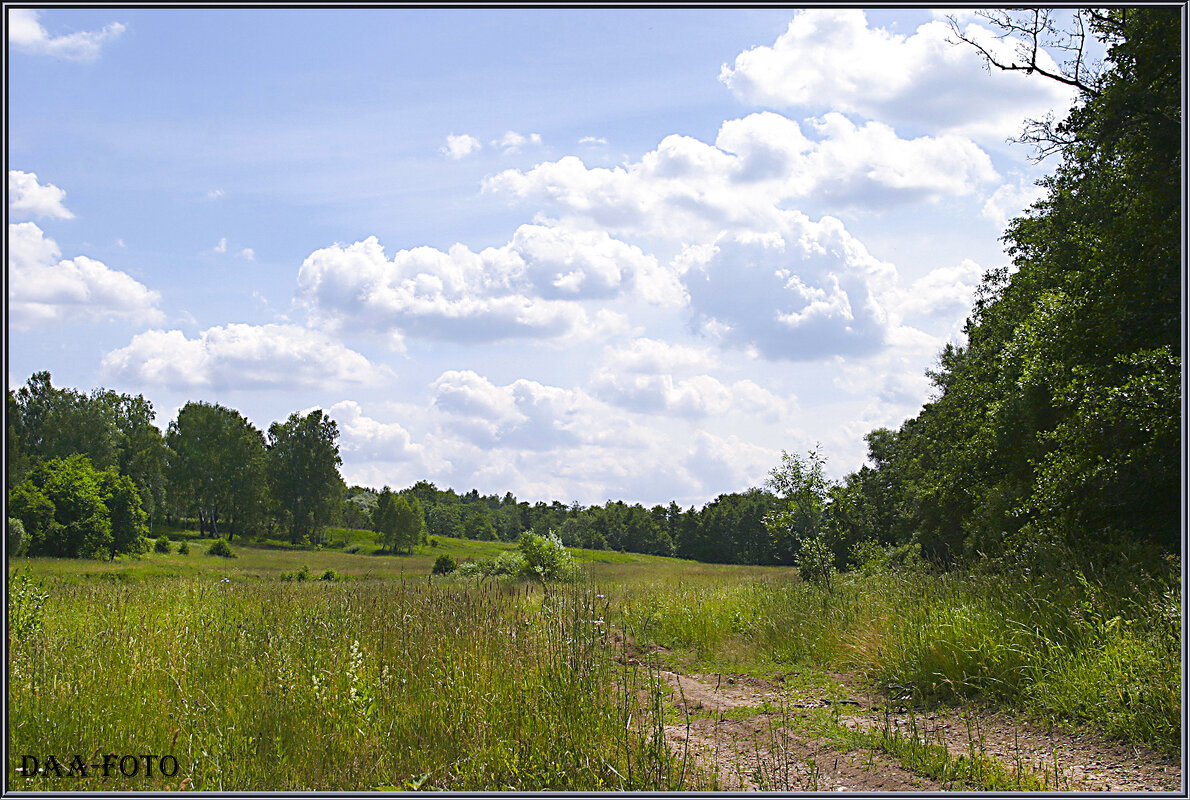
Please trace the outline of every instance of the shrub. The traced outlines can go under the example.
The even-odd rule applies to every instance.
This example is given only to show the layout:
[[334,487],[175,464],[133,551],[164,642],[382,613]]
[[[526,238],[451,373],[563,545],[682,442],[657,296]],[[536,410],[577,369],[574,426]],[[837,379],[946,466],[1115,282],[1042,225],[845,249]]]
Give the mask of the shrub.
[[236,556],[225,539],[218,538],[211,543],[207,550],[207,554],[228,558],[235,558]]
[[188,541],[183,540],[180,544],[177,550],[178,554],[184,555],[188,555],[190,551]]
[[42,582],[31,577],[29,570],[10,572],[8,588],[8,627],[9,641],[15,643],[41,630],[45,602],[49,596]]
[[358,544],[353,544],[345,549],[345,553],[350,554],[355,554],[359,552],[362,547]]
[[[457,576],[467,578],[476,578],[486,576],[488,572],[483,562],[465,561],[457,565],[455,573]],[[490,567],[490,561],[487,565]]]
[[504,551],[499,554],[492,563],[490,571],[491,575],[507,575],[514,576],[524,574],[527,566],[527,562],[522,554],[516,551]]
[[334,582],[340,580],[340,576],[333,568],[329,568],[321,575],[320,580],[330,582]]
[[429,540],[429,546],[436,549],[439,545],[438,539],[432,536]]
[[519,554],[523,557],[525,564],[523,572],[526,576],[533,577],[543,582],[572,580],[576,575],[576,568],[570,555],[556,534],[551,532],[546,537],[529,532],[523,532],[518,540]]
[[29,541],[22,520],[11,517],[7,517],[7,532],[9,555],[24,555],[28,548]]
[[168,537],[164,535],[162,535],[155,540],[154,546],[154,550],[159,553],[163,553],[167,554],[171,552],[171,543]]
[[442,554],[436,559],[432,568],[432,574],[439,575],[453,573],[457,568],[457,564],[454,558],[448,554]]

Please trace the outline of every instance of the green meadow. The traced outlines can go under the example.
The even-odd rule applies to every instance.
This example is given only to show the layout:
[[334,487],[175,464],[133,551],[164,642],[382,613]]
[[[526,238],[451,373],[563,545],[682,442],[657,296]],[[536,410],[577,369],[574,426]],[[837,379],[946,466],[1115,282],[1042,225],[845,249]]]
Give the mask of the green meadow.
[[[459,561],[491,559],[512,545],[449,539],[415,547],[412,555],[379,555],[367,532],[336,531],[325,550],[233,545],[234,559],[206,554],[208,542],[174,530],[173,551],[104,561],[38,558],[9,560],[9,787],[30,789],[135,790],[684,790],[715,789],[719,780],[667,741],[664,730],[676,714],[659,669],[766,677],[790,670],[846,672],[878,694],[911,707],[1004,708],[1174,754],[1180,746],[1180,588],[1175,565],[1164,561],[1106,579],[1089,575],[1065,584],[989,573],[877,568],[841,574],[830,588],[802,581],[792,568],[713,565],[642,555],[573,550],[580,577],[569,583],[430,575],[435,557],[447,552]],[[104,753],[168,755],[177,760],[176,774],[101,774],[25,778],[18,770],[22,753],[102,763]],[[292,578],[304,566],[310,580]],[[189,554],[175,552],[185,538]]]

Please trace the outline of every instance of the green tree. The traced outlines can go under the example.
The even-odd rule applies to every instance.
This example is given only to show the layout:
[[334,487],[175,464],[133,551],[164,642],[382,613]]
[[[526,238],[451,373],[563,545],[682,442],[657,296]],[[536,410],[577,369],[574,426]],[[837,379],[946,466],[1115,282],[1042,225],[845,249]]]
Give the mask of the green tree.
[[[1177,8],[1141,7],[1077,12],[1108,50],[1105,70],[1086,73],[1078,57],[1050,76],[1079,87],[1079,99],[1064,120],[1033,122],[1023,138],[1038,144],[1040,156],[1058,155],[1061,163],[1040,183],[1046,195],[1008,227],[1004,238],[1013,266],[985,274],[966,328],[966,344],[947,346],[932,374],[935,396],[883,444],[888,457],[862,483],[871,485],[881,517],[890,514],[898,536],[920,544],[924,555],[948,561],[978,552],[1029,557],[1051,551],[1056,565],[1069,566],[1068,553],[1090,553],[1129,539],[1176,549],[1180,541],[1181,279],[1181,93],[1182,30]],[[1018,62],[995,65],[1027,71],[1037,43],[1058,32],[1044,11],[989,12],[1007,35],[1025,32]],[[1076,36],[1075,54],[1084,52]]]
[[[217,404],[190,402],[181,409],[166,433],[168,474],[171,492],[183,507],[193,511],[198,517],[200,532],[214,536],[227,535],[231,537],[256,520],[265,501],[264,444],[262,433],[237,411]],[[220,520],[227,523],[225,532],[220,527]]]
[[395,551],[398,537],[398,521],[396,511],[396,502],[398,497],[386,485],[377,497],[372,516],[373,529],[378,535],[378,540],[382,548],[391,552]]
[[331,514],[341,479],[338,470],[341,460],[338,449],[338,429],[335,421],[318,409],[301,416],[296,413],[290,415],[285,423],[275,423],[268,429],[267,464],[270,487],[278,508],[289,527],[291,542],[296,543],[305,535],[314,539]]
[[807,571],[818,577],[830,577],[824,570],[822,553],[831,549],[826,540],[828,535],[827,518],[832,485],[825,475],[825,461],[814,448],[806,457],[782,451],[782,464],[771,471],[766,485],[780,500],[779,506],[764,519],[779,558],[785,563],[799,563],[800,553],[808,548],[814,548],[802,560],[813,558],[814,566]]
[[78,454],[65,458],[54,458],[40,465],[8,494],[10,516],[20,521],[26,535],[28,554],[64,557],[114,557],[119,554],[143,552],[147,545],[145,519],[135,484],[113,469],[97,471],[86,456]]
[[91,394],[91,401],[105,407],[115,425],[117,458],[116,463],[119,472],[131,478],[135,483],[151,530],[154,519],[165,511],[167,447],[162,432],[153,424],[156,414],[151,403],[140,395],[118,394],[110,390],[97,390]]
[[20,429],[13,430],[20,441],[19,451],[37,463],[78,454],[85,455],[97,469],[116,465],[118,436],[114,416],[104,403],[94,401],[76,390],[54,388],[49,371],[41,371],[32,375],[25,385],[16,392],[15,401],[20,413],[15,417]]

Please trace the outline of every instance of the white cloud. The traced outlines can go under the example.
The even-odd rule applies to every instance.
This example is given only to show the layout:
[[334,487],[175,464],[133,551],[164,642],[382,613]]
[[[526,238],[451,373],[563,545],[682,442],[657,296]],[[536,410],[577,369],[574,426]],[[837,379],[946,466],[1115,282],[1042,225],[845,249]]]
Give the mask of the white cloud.
[[40,12],[34,9],[5,9],[8,16],[8,39],[11,46],[25,52],[84,62],[97,59],[103,46],[123,33],[126,27],[118,22],[109,23],[100,31],[82,31],[54,37],[49,34],[39,21]]
[[202,388],[317,388],[332,384],[374,385],[387,382],[394,376],[386,368],[374,366],[361,354],[346,348],[324,334],[293,325],[273,324],[258,326],[236,323],[206,329],[193,340],[178,330],[151,330],[134,336],[128,346],[107,353],[101,362],[106,374],[126,380],[159,385],[178,390]]
[[33,216],[66,219],[74,218],[74,214],[64,207],[62,203],[65,196],[65,191],[52,184],[43,185],[38,182],[36,174],[11,169],[8,173],[8,205],[10,216],[14,215],[27,217]]
[[453,159],[458,160],[483,148],[479,140],[472,136],[467,134],[451,134],[447,136],[447,143],[442,149],[443,153]]
[[502,148],[505,154],[509,154],[519,152],[523,145],[527,143],[536,146],[541,145],[542,141],[540,134],[534,133],[527,136],[521,134],[515,131],[509,130],[500,139],[492,141],[492,145],[498,147]]
[[972,306],[974,295],[985,271],[981,265],[968,258],[956,265],[936,269],[918,279],[899,293],[895,305],[897,312],[905,317],[922,317],[940,320],[961,322]]
[[896,287],[896,268],[871,256],[863,245],[846,231],[841,222],[828,216],[815,223],[798,212],[785,212],[779,232],[765,235],[723,234],[711,248],[701,248],[688,259],[683,281],[689,293],[696,325],[728,345],[755,350],[768,359],[812,360],[834,355],[857,355],[875,352],[883,348],[894,320],[888,315],[886,296]]
[[120,318],[150,323],[164,319],[157,305],[161,297],[127,274],[110,268],[101,262],[84,256],[62,261],[59,246],[32,222],[9,224],[9,324],[21,329],[39,327],[77,318],[101,319]]
[[578,140],[578,144],[592,144],[607,145],[608,141],[605,137],[584,136]]
[[[948,44],[949,28],[941,19],[924,23],[909,37],[870,27],[863,11],[856,9],[812,9],[798,12],[785,31],[772,46],[759,46],[739,54],[732,66],[723,65],[720,78],[745,102],[777,108],[797,107],[814,113],[831,110],[853,113],[895,124],[908,123],[930,126],[934,130],[957,132],[1000,140],[1017,133],[1024,118],[1041,117],[1051,108],[1066,108],[1074,97],[1072,90],[1051,81],[1030,80],[1020,73],[988,75],[973,48]],[[996,52],[1011,53],[1012,46],[995,38],[991,32],[977,25],[968,25],[964,31]]]
[[1007,183],[998,188],[987,201],[982,210],[982,215],[993,222],[1002,231],[1013,218],[1020,216],[1036,201],[1045,196],[1045,190],[1034,182],[1019,179],[1016,183]]
[[335,404],[328,409],[328,414],[337,422],[341,434],[340,447],[345,459],[375,462],[422,462],[424,447],[413,442],[409,431],[397,423],[385,423],[364,415],[361,407],[356,401],[346,400]]
[[431,386],[434,393],[433,407],[448,416],[447,426],[477,446],[500,446],[532,451],[553,449],[598,441],[598,429],[591,423],[597,407],[581,390],[570,390],[521,379],[505,386],[497,386],[471,370],[452,370],[443,373]]
[[225,196],[225,192],[221,189],[217,188],[216,189],[208,190],[206,194],[206,198],[212,200],[221,198]]
[[733,435],[723,437],[701,430],[694,436],[694,444],[686,454],[683,463],[689,474],[696,478],[702,493],[709,499],[714,495],[727,492],[738,491],[762,485],[767,474],[779,460],[779,453],[771,448],[762,447]]
[[213,249],[215,253],[225,253],[227,250],[227,241],[226,237],[222,237],[217,244]]
[[829,114],[809,126],[816,139],[808,138],[796,122],[768,111],[723,123],[714,145],[686,136],[670,135],[638,162],[613,168],[589,168],[575,155],[540,164],[527,171],[510,169],[484,180],[483,189],[552,204],[564,214],[567,221],[621,233],[637,233],[687,242],[708,241],[725,229],[770,231],[780,224],[781,208],[794,199],[828,200],[859,208],[966,195],[998,177],[986,153],[966,138],[952,135],[905,140],[881,122],[857,126],[838,114]]
[[632,340],[627,347],[614,348],[610,347],[605,350],[604,361],[624,372],[645,374],[686,373],[702,371],[717,366],[718,360],[713,352],[705,348],[697,348],[674,344],[662,340],[642,337]]
[[375,236],[349,246],[336,245],[313,252],[303,263],[298,275],[298,295],[318,324],[333,328],[349,320],[354,329],[388,335],[395,344],[408,337],[474,342],[522,339],[569,341],[600,337],[626,327],[621,316],[606,308],[590,314],[581,301],[610,299],[632,291],[651,303],[681,304],[683,291],[671,275],[659,267],[655,258],[602,232],[577,231],[551,225],[523,225],[507,245],[476,253],[458,243],[445,252],[427,247],[398,251],[390,261]]
[[241,258],[245,260],[251,261],[255,261],[255,251],[251,248],[243,248],[236,254]]

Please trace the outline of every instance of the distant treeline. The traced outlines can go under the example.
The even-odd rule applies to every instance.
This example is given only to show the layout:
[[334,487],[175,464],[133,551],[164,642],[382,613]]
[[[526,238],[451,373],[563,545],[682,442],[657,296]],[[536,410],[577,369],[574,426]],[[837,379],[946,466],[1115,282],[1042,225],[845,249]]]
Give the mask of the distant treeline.
[[722,495],[698,510],[676,506],[528,504],[511,495],[459,494],[424,481],[397,492],[342,484],[335,423],[318,410],[257,430],[237,411],[217,405],[188,402],[163,436],[153,424],[153,407],[144,397],[53,388],[48,372],[37,373],[7,400],[9,551],[75,556],[136,551],[153,522],[190,518],[209,535],[321,540],[328,525],[372,528],[392,551],[428,536],[513,540],[523,531],[555,532],[566,545],[752,564],[797,564],[806,575],[828,579],[832,570],[879,552],[888,557],[922,557],[943,565],[983,555],[1061,566],[1071,554],[1116,553],[1130,544],[1176,552],[1180,540],[1181,284],[1181,27],[1177,8],[1148,7],[1087,12],[1095,34],[1109,49],[1107,64],[1062,122],[1033,122],[1025,137],[1061,162],[1041,184],[1046,194],[1003,235],[1013,265],[986,273],[965,328],[966,344],[947,346],[930,374],[935,391],[916,418],[866,435],[870,463],[838,483],[826,480],[821,454],[785,454],[764,487]]

